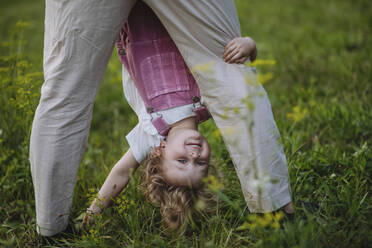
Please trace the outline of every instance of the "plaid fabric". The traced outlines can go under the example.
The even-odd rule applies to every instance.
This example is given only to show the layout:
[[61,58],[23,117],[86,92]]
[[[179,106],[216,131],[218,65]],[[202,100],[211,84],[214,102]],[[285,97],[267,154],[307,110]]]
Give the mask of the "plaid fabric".
[[120,34],[120,39],[116,43],[119,57],[122,62],[132,77],[149,113],[193,103],[196,95],[200,100],[200,92],[194,78],[185,63],[177,47],[160,21],[149,7],[141,1],[138,1],[133,8]]

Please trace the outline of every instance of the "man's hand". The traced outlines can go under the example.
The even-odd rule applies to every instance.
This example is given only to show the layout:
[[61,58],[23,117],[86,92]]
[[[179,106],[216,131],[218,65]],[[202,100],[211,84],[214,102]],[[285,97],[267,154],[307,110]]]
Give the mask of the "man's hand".
[[249,58],[252,63],[256,58],[257,56],[257,50],[255,42],[249,37],[237,37],[239,38],[235,38],[228,43],[225,48],[224,55],[223,53],[223,58],[226,63],[236,63],[241,64],[243,63]]

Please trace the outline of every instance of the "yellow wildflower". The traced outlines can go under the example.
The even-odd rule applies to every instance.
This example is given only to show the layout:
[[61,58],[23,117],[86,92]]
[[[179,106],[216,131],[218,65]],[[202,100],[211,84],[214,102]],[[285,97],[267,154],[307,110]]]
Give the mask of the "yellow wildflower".
[[266,73],[264,74],[259,74],[258,76],[258,80],[261,85],[262,83],[262,85],[268,81],[273,78],[273,74],[271,73]]
[[227,135],[232,135],[234,133],[234,129],[230,126],[229,127],[223,128],[222,132]]
[[215,64],[216,63],[212,61],[210,62],[202,63],[197,65],[192,68],[191,69],[192,74],[194,74],[196,72],[205,72],[209,73],[214,71],[212,70]]
[[211,135],[212,135],[212,137],[216,138],[220,138],[221,136],[220,130],[218,128],[214,130]]
[[30,23],[28,22],[23,21],[19,21],[16,23],[16,27],[19,28],[26,28],[30,26]]
[[203,179],[203,183],[204,181],[210,189],[217,191],[223,188],[223,184],[214,177],[216,176],[211,175]]
[[279,220],[283,219],[284,215],[282,211],[278,211],[280,212],[275,213],[274,218],[276,221],[281,221]]
[[276,61],[274,60],[266,60],[258,59],[256,60],[252,63],[249,65],[254,66],[269,65],[275,65],[276,63]]
[[302,109],[301,110],[299,106],[295,106],[292,113],[288,113],[285,115],[289,118],[294,120],[294,122],[298,122],[305,118],[308,114],[308,109],[306,108]]

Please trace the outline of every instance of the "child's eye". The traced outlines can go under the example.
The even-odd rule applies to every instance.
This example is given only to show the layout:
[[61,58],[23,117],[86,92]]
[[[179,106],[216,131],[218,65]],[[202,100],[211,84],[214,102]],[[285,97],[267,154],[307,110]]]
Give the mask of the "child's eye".
[[207,165],[206,164],[206,162],[204,161],[197,161],[197,164],[201,166]]
[[186,164],[187,161],[184,159],[178,159],[177,161],[182,164]]

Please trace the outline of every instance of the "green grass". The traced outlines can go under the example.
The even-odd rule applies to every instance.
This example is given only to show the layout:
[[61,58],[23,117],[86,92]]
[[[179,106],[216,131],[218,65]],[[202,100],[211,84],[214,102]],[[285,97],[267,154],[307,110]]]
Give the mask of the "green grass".
[[[117,204],[106,210],[99,222],[88,233],[79,231],[80,216],[89,203],[90,190],[97,191],[113,165],[128,147],[124,136],[136,123],[136,117],[123,99],[120,75],[120,64],[116,56],[112,58],[96,100],[88,147],[80,167],[69,224],[73,234],[69,233],[47,240],[38,236],[35,231],[35,219],[34,198],[28,158],[28,145],[31,123],[38,100],[42,79],[42,53],[44,2],[40,0],[34,1],[17,0],[0,3],[0,176],[0,246],[11,247],[38,247],[50,245],[72,247],[291,247],[368,247],[372,240],[372,200],[371,196],[372,154],[372,61],[370,57],[372,53],[372,5],[369,0],[348,1],[344,0],[314,1],[236,0],[243,34],[254,38],[258,46],[260,59],[277,61],[275,65],[263,65],[258,68],[262,74],[272,73],[273,77],[264,84],[269,95],[288,161],[296,213],[294,221],[285,223],[281,229],[259,227],[236,230],[245,223],[259,223],[261,217],[251,218],[247,210],[232,163],[213,122],[209,121],[201,126],[213,148],[213,160],[216,167],[215,171],[224,185],[221,193],[238,207],[234,209],[229,202],[221,199],[216,206],[216,212],[207,217],[198,217],[183,236],[166,235],[161,228],[159,211],[148,204],[138,188],[137,174],[124,192],[125,199],[134,199],[134,204]],[[311,208],[303,206],[303,202],[317,203],[319,207]],[[21,23],[15,24],[20,20],[30,23],[28,27]]]

